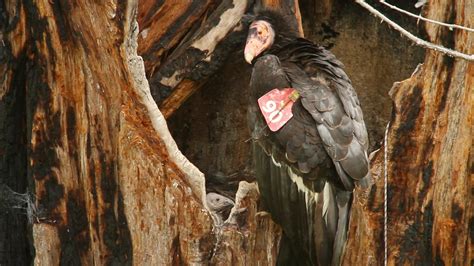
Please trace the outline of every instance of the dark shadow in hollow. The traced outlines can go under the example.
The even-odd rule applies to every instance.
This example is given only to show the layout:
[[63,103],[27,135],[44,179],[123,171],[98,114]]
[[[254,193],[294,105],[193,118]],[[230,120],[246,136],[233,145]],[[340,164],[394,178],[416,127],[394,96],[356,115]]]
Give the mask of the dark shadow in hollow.
[[[401,81],[410,77],[418,64],[424,62],[424,49],[413,45],[407,38],[403,37],[395,30],[391,28],[385,23],[380,23],[380,19],[373,16],[366,10],[352,1],[338,0],[327,1],[299,0],[302,14],[304,31],[307,38],[328,48],[344,63],[345,69],[351,80],[360,100],[364,114],[364,118],[369,133],[370,151],[380,147],[386,125],[390,118],[392,103],[388,93],[394,82]],[[403,15],[384,6],[376,1],[368,1],[384,14],[409,31],[417,35],[424,36],[424,32],[418,32],[424,27],[418,27],[416,19]],[[397,6],[416,14],[420,13],[422,9],[416,9],[413,2],[398,1]]]
[[[11,60],[13,74],[11,84],[6,94],[0,97],[0,265],[28,265],[32,264],[34,256],[34,250],[29,241],[31,230],[31,224],[27,223],[29,219],[27,210],[28,188],[29,187],[28,180],[32,180],[28,177],[27,168],[27,152],[28,132],[32,128],[28,128],[27,113],[28,100],[26,90],[26,57],[22,56],[16,61],[12,58],[6,58],[13,55],[6,53],[7,49],[4,49],[5,53],[0,55],[0,58],[4,59]],[[10,47],[7,52],[11,52]]]
[[[345,65],[345,69],[352,81],[361,102],[371,144],[370,151],[374,150],[380,146],[391,111],[391,100],[388,93],[393,83],[410,77],[419,62],[423,62],[424,50],[414,46],[406,39],[371,15],[355,3],[342,0],[335,0],[326,5],[310,0],[301,0],[300,3],[306,37],[329,48]],[[224,66],[207,81],[205,85],[184,104],[168,121],[171,132],[183,154],[205,174],[207,192],[217,192],[233,199],[240,180],[252,181],[250,144],[246,118],[248,100],[247,93],[251,68],[243,59],[242,48],[231,55]],[[381,9],[403,26],[415,33],[417,32],[416,20]]]

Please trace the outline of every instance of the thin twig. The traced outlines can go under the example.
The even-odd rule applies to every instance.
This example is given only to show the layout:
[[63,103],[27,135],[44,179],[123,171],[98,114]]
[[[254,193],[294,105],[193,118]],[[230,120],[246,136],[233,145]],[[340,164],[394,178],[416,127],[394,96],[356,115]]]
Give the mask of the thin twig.
[[384,266],[387,266],[388,258],[388,204],[388,171],[387,173],[388,167],[388,137],[390,125],[390,121],[389,121],[386,127],[384,138],[384,226]]
[[402,27],[391,20],[363,0],[355,0],[356,4],[357,3],[369,11],[369,12],[378,17],[387,23],[416,44],[416,45],[443,53],[449,56],[460,58],[470,61],[474,61],[474,55],[470,54],[467,54],[457,51],[438,45],[423,40],[409,32]]
[[450,24],[426,18],[420,15],[417,15],[408,11],[407,11],[389,3],[384,0],[380,0],[379,2],[385,5],[390,8],[407,15],[427,22],[439,25],[448,27],[451,31],[454,28],[460,29],[472,32],[474,32],[474,29],[472,28],[467,27],[455,24]]

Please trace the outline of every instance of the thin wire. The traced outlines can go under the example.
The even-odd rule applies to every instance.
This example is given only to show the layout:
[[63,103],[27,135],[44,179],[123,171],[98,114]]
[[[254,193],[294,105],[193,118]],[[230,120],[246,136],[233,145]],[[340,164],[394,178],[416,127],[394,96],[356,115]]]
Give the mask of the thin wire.
[[418,19],[421,20],[431,23],[447,27],[451,30],[454,28],[460,29],[468,31],[474,32],[474,29],[472,28],[467,27],[455,24],[450,24],[426,18],[420,15],[415,14],[400,8],[387,2],[383,0],[378,1],[390,8],[407,15]]
[[388,238],[388,210],[387,205],[388,205],[387,201],[388,181],[388,170],[387,172],[388,166],[388,134],[389,130],[390,122],[389,122],[386,127],[384,139],[384,266],[387,266],[388,254],[388,246],[387,242]]

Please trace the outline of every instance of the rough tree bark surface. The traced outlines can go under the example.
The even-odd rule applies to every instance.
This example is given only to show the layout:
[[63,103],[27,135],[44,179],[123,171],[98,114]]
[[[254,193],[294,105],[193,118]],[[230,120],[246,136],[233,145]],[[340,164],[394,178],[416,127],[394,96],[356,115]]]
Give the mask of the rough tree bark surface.
[[[387,137],[387,154],[386,163],[388,182],[388,265],[474,265],[474,208],[473,204],[474,194],[472,133],[473,113],[474,63],[463,60],[451,58],[429,50],[422,66],[421,64],[409,79],[394,84],[391,90],[391,96],[394,107]],[[378,180],[367,195],[360,193],[357,200],[366,204],[356,204],[353,210],[345,263],[355,263],[360,265],[382,263],[383,245],[383,223],[384,153],[378,152],[373,164],[373,171]],[[445,1],[430,2],[424,9],[424,15],[432,19],[470,27],[474,27],[474,7],[466,1]],[[447,28],[429,24],[425,26],[429,41],[469,54],[474,54],[474,34],[457,30],[452,31]]]
[[[152,97],[160,104],[165,116],[169,116],[194,92],[204,88],[193,97],[208,105],[208,110],[192,100],[172,117],[171,123],[181,148],[205,172],[228,172],[246,168],[249,149],[242,143],[246,139],[245,111],[239,109],[247,84],[248,70],[239,51],[245,31],[245,21],[239,21],[254,1],[140,1],[137,9],[137,1],[84,1],[79,4],[61,0],[7,1],[0,2],[0,78],[0,184],[22,193],[28,189],[35,194],[33,224],[28,225],[25,213],[0,205],[0,265],[23,265],[31,262],[40,265],[75,264],[176,265],[181,264],[254,265],[275,264],[281,230],[267,215],[258,212],[258,191],[254,183],[242,182],[234,185],[235,205],[225,223],[219,223],[215,213],[208,209],[205,198],[204,175],[181,154],[169,132],[163,116]],[[472,264],[473,252],[472,160],[472,110],[473,64],[429,52],[424,65],[409,79],[394,86],[392,93],[394,105],[388,137],[389,215],[389,264],[413,264],[442,262],[446,264]],[[374,157],[373,170],[377,182],[370,191],[359,191],[354,203],[345,264],[381,264],[383,257],[382,219],[383,185],[383,153],[379,152]],[[472,7],[463,2],[443,0],[424,7],[428,17],[473,27]],[[426,34],[432,41],[473,54],[473,35],[431,26],[426,28]],[[297,1],[268,1],[262,4],[285,10],[298,17]],[[207,136],[202,143],[185,139],[200,127]],[[142,29],[139,34],[134,20],[136,12]],[[237,99],[230,106],[223,104],[222,99]],[[332,1],[321,1],[328,8]],[[200,146],[205,153],[195,153]],[[196,115],[198,109],[206,115]]]
[[[27,230],[25,213],[21,215],[2,212],[1,265],[25,265],[33,259],[37,265],[80,264],[163,265],[187,263],[205,263],[211,260],[226,265],[231,261],[246,263],[273,260],[277,249],[280,230],[268,216],[256,216],[257,191],[255,185],[243,183],[228,223],[217,226],[206,206],[203,175],[181,155],[168,132],[165,121],[151,97],[142,59],[136,56],[136,41],[137,27],[134,16],[137,5],[136,1],[96,3],[92,0],[73,5],[67,1],[36,1],[28,2],[2,1],[2,62],[1,69],[3,78],[0,100],[2,112],[1,126],[9,130],[1,131],[2,171],[2,182],[16,191],[25,192],[27,180],[35,196],[33,222]],[[30,237],[30,246],[25,240]]]

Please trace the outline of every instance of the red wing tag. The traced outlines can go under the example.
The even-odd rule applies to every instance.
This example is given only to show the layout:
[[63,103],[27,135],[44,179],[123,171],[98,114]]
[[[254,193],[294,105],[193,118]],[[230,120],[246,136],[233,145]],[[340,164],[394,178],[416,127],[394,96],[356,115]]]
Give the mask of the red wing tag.
[[299,95],[295,89],[291,88],[287,88],[280,90],[275,88],[258,99],[258,103],[261,111],[270,130],[274,132],[278,130],[282,127],[293,117],[292,108],[294,102],[298,99]]

